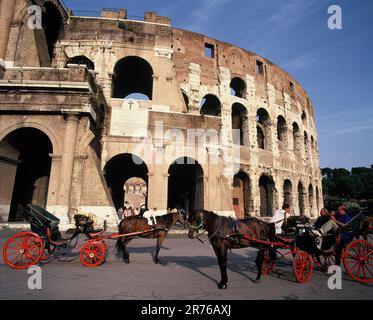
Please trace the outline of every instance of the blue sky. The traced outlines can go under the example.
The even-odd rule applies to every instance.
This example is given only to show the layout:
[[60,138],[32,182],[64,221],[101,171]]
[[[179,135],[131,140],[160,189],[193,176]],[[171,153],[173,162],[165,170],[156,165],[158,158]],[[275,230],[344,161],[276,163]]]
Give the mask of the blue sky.
[[[319,148],[322,167],[341,167],[348,168],[360,166],[369,166],[373,164],[373,0],[367,0],[190,0],[138,0],[134,1],[116,0],[63,0],[70,9],[99,11],[103,8],[126,8],[129,15],[142,17],[145,11],[155,11],[159,14],[171,17],[173,26],[198,32],[239,46],[262,55],[282,67],[297,79],[309,94],[315,107],[315,113],[319,136]],[[343,14],[343,30],[329,30],[327,26],[328,14],[328,7],[334,4],[341,6]]]

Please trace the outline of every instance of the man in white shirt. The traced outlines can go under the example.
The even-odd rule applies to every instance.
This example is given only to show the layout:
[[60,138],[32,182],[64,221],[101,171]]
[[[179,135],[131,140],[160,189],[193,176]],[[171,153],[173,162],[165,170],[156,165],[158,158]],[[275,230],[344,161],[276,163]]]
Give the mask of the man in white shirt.
[[291,208],[289,204],[284,204],[282,208],[276,211],[270,221],[270,223],[274,223],[275,225],[276,235],[282,233],[282,227],[284,222],[287,218],[287,215],[291,215]]

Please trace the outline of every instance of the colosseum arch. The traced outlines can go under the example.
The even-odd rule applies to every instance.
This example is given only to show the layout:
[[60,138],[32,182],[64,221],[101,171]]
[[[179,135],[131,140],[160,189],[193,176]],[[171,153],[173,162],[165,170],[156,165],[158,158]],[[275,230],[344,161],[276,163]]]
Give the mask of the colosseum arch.
[[[116,156],[108,161],[104,168],[104,175],[108,186],[110,190],[113,202],[116,209],[117,210],[123,206],[125,201],[125,184],[129,179],[134,178],[138,178],[143,180],[148,186],[148,175],[149,171],[147,166],[143,160],[137,156],[132,154],[125,153]],[[147,193],[146,195],[146,202],[147,200]]]
[[143,58],[135,56],[129,56],[119,60],[114,67],[112,79],[112,98],[124,99],[130,96],[132,96],[139,100],[146,98],[152,101],[153,91],[153,69],[149,63]]
[[269,149],[270,139],[270,118],[268,113],[265,109],[261,108],[257,111],[257,138],[258,148],[261,149]]
[[252,206],[251,204],[252,200],[250,182],[250,178],[245,172],[241,171],[235,175],[233,181],[233,207],[237,218],[242,219],[248,217]]
[[284,181],[283,190],[284,200],[284,204],[288,204],[292,206],[293,204],[293,187],[291,181],[288,179]]
[[242,78],[238,77],[235,77],[231,80],[230,85],[231,91],[231,95],[241,98],[245,98],[246,96],[247,91],[247,87],[246,83]]
[[320,212],[321,208],[320,207],[320,195],[318,186],[316,186],[316,198],[317,212]]
[[277,121],[277,134],[278,144],[279,150],[284,151],[288,150],[287,149],[287,132],[288,130],[286,121],[284,117],[282,116],[278,116]]
[[304,216],[305,214],[305,189],[301,181],[298,184],[298,205],[299,215]]
[[43,26],[49,57],[49,63],[52,59],[55,45],[59,39],[63,36],[64,28],[64,20],[60,10],[56,4],[51,1],[44,2],[44,9],[42,16]]
[[52,160],[50,156],[53,152],[53,145],[47,134],[38,129],[29,127],[23,127],[10,132],[0,141],[0,221],[3,220],[15,221],[22,220],[21,213],[24,206],[31,203],[45,208],[47,204],[48,191]]
[[188,111],[189,111],[189,103],[190,103],[188,94],[183,90],[181,90],[182,95],[185,106],[185,110]]
[[207,94],[201,101],[201,109],[200,111],[202,115],[220,117],[221,115],[221,110],[222,106],[221,102],[218,97],[212,94]]
[[167,204],[168,208],[182,208],[188,212],[194,209],[199,209],[204,207],[204,172],[202,166],[195,159],[188,157],[180,157],[171,164],[168,171],[169,176],[168,183],[168,202]]
[[314,189],[312,184],[310,184],[308,190],[308,201],[310,210],[310,214],[313,215],[314,205]]
[[308,135],[306,131],[304,133],[304,144],[305,156],[306,160],[309,160],[309,146]]
[[88,70],[95,70],[95,66],[94,62],[87,57],[83,55],[79,55],[81,56],[75,56],[68,59],[66,63],[66,67],[69,64],[84,65],[86,66]]
[[307,115],[305,111],[303,110],[301,117],[303,126],[306,127],[307,127]]
[[[238,144],[244,146],[248,146],[248,127],[249,123],[248,122],[247,111],[246,107],[239,103],[235,103],[232,107],[232,130],[239,130],[240,134],[239,134],[239,141],[234,141],[235,144]],[[238,138],[238,137],[234,137],[234,138]]]
[[295,121],[292,126],[293,126],[293,152],[297,154],[299,154],[301,149],[300,148],[300,142],[301,136],[299,126]]
[[260,198],[260,215],[263,217],[267,217],[272,216],[274,209],[274,200],[276,190],[275,189],[275,183],[272,177],[266,175],[262,175],[259,180]]

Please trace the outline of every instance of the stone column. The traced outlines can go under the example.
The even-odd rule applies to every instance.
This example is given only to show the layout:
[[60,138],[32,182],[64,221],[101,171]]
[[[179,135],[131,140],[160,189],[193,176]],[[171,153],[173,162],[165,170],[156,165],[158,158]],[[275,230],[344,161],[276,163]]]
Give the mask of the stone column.
[[14,11],[16,0],[1,0],[0,5],[0,28],[1,32],[0,33],[0,60],[4,60],[5,58],[9,37]]
[[57,201],[57,205],[61,208],[58,209],[62,211],[58,214],[66,214],[69,209],[70,201],[70,196],[73,173],[74,157],[76,145],[77,136],[79,124],[80,119],[79,114],[74,113],[70,113],[66,115],[66,121],[62,154],[60,176]]

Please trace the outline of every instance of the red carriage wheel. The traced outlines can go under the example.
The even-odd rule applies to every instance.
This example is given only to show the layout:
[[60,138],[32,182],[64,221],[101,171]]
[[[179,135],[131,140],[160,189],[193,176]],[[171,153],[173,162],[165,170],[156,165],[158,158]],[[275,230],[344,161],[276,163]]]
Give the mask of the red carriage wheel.
[[343,260],[346,271],[350,276],[350,277],[359,282],[367,284],[373,282],[373,245],[367,241],[363,240],[357,240],[350,243],[345,250],[343,256]]
[[313,272],[313,265],[311,256],[307,253],[303,251],[301,251],[296,254],[293,265],[295,277],[299,283],[307,283],[310,278]]
[[272,271],[274,269],[275,263],[274,261],[271,261],[271,259],[268,253],[267,252],[264,256],[263,264],[262,265],[262,269],[261,271],[262,275],[269,275]]
[[43,243],[42,239],[36,234],[31,232],[21,232],[23,233],[18,233],[9,238],[4,247],[3,252],[3,258],[5,263],[9,266],[15,269],[26,269],[36,264],[41,258],[44,250]]
[[90,241],[85,244],[84,244],[80,250],[80,260],[84,266],[89,267],[96,267],[104,263],[106,258],[106,245],[101,242],[94,241]]

